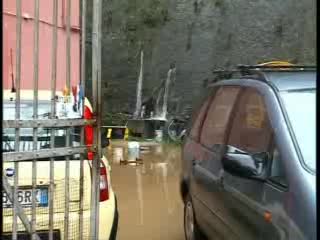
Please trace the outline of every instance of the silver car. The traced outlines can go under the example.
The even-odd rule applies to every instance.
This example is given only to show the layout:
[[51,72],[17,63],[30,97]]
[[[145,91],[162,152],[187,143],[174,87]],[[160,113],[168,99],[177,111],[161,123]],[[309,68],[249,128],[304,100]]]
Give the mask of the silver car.
[[185,207],[184,216],[186,240],[209,239],[238,239],[255,240],[264,239],[268,240],[287,239],[316,239],[316,92],[316,71],[314,67],[296,66],[241,66],[229,79],[223,78],[208,86],[205,96],[194,113],[183,147],[182,163],[183,167],[180,188]]

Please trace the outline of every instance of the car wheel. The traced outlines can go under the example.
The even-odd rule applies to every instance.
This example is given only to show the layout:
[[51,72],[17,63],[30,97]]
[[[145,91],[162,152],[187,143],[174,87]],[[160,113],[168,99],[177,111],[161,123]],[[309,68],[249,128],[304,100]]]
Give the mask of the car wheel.
[[190,197],[188,196],[186,199],[184,209],[184,226],[185,236],[186,240],[200,240],[204,239],[204,236],[202,235],[200,230],[196,222],[193,205]]

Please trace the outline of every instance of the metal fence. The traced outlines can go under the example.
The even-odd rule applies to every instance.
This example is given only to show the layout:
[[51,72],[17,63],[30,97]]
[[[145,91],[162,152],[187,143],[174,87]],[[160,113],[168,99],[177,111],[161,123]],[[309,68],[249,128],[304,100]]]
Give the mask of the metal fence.
[[[2,217],[11,217],[12,231],[9,238],[17,239],[21,231],[35,239],[56,239],[56,222],[63,224],[63,239],[83,239],[85,235],[90,239],[98,239],[99,225],[99,177],[101,153],[100,134],[101,120],[100,116],[101,110],[101,18],[102,0],[93,0],[92,63],[92,105],[95,118],[91,121],[80,119],[56,119],[56,112],[57,56],[58,43],[57,39],[58,17],[58,0],[53,0],[53,17],[51,63],[51,112],[48,119],[39,119],[38,113],[39,57],[39,0],[34,0],[34,38],[33,61],[33,119],[29,120],[21,119],[20,107],[21,103],[21,57],[22,21],[21,0],[16,0],[16,80],[15,120],[3,120],[3,130],[12,129],[15,134],[3,136],[3,148],[9,150],[2,153],[3,164],[13,164],[11,179],[8,170],[3,172],[2,178],[3,182],[2,199],[8,199],[12,203],[11,207],[4,209]],[[92,172],[90,180],[91,188],[91,197],[90,206],[86,206],[87,201],[84,197],[85,186],[87,179],[84,175],[84,162],[87,157],[86,153],[88,149],[84,142],[84,127],[89,124],[94,126],[94,143],[90,150],[96,154],[92,163]],[[71,35],[70,17],[71,13],[71,0],[66,0],[67,19],[66,30],[66,85],[70,90],[71,68],[71,43],[70,39]],[[85,86],[86,66],[85,62],[86,16],[87,5],[86,0],[81,0],[82,13],[81,20],[81,76],[80,86]],[[24,191],[26,186],[20,182],[26,172],[21,171],[21,166],[27,162],[32,165],[32,170],[30,182],[31,202],[27,209],[19,200],[21,193],[28,194]],[[38,166],[44,158],[49,162],[49,184],[41,187],[37,184]],[[75,184],[74,179],[70,178],[70,164],[75,159],[74,155],[80,155],[80,166],[79,181]],[[62,159],[65,164],[64,180],[55,180],[55,162]],[[62,129],[66,132],[65,137],[65,146],[58,147],[55,143],[59,137],[57,133]],[[80,142],[76,147],[72,142],[72,133],[75,128],[80,128]],[[38,216],[49,218],[44,221],[48,224],[37,230],[37,220]],[[70,214],[76,208],[78,213],[77,225],[70,225],[75,220],[70,218]],[[32,129],[32,134],[26,138],[20,134],[24,128]],[[42,206],[39,202],[39,195],[47,198],[47,206]],[[62,219],[55,219],[57,207],[64,214]],[[46,128],[47,136],[39,136],[39,129]],[[90,217],[84,217],[83,213],[86,208],[90,208]],[[22,147],[26,141],[33,143],[27,148]],[[71,237],[73,231],[77,231],[76,237]],[[78,200],[75,204],[73,200],[75,196]],[[64,199],[60,203],[58,199]],[[88,227],[84,226],[86,221]]]

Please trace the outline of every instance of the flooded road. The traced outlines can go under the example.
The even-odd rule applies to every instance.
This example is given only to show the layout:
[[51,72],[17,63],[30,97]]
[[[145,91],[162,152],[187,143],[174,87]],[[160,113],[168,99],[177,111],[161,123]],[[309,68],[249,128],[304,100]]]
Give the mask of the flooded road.
[[126,160],[129,158],[127,149],[123,143],[113,142],[107,151],[107,155],[112,167],[112,185],[118,200],[118,207],[120,216],[119,221],[118,235],[117,239],[121,240],[132,239],[141,239],[156,240],[160,239],[177,240],[184,240],[183,221],[183,205],[179,191],[179,179],[181,167],[180,159],[181,151],[179,146],[171,145],[143,146],[138,157],[142,160],[142,164],[131,164],[120,162],[120,160]]

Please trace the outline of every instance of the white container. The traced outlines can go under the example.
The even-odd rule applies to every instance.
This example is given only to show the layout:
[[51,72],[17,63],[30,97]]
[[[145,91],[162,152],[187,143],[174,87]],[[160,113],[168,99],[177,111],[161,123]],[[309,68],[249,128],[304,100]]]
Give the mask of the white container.
[[128,161],[136,161],[137,158],[139,158],[139,152],[140,144],[137,142],[128,142]]
[[163,130],[155,130],[155,140],[158,142],[162,142],[163,136]]
[[119,164],[121,160],[122,162],[124,159],[123,148],[117,147],[115,148],[113,148],[113,163],[115,163]]

